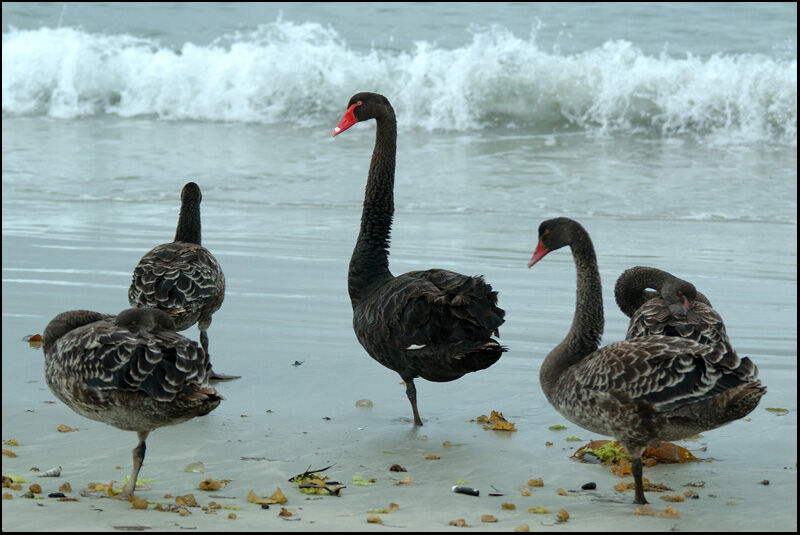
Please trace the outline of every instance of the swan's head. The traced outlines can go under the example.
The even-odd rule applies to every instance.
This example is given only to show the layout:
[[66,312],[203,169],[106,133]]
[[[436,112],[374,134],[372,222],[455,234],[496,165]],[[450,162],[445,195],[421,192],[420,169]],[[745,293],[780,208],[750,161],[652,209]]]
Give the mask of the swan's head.
[[165,312],[158,309],[146,307],[140,308],[130,308],[118,313],[115,319],[115,326],[126,328],[132,332],[147,331],[151,331],[157,328],[171,330],[175,330],[174,320]]
[[681,317],[685,316],[689,310],[694,309],[697,292],[693,284],[676,277],[671,277],[664,282],[661,288],[660,293],[661,297],[666,301],[671,312],[675,315]]
[[181,194],[181,198],[182,202],[192,202],[199,203],[202,198],[201,192],[199,186],[193,182],[188,182],[183,188]]
[[529,269],[550,252],[571,244],[575,230],[579,229],[585,232],[579,223],[569,218],[562,217],[543,221],[539,227],[539,241],[531,259],[528,264]]
[[337,126],[333,131],[332,135],[335,136],[341,133],[360,121],[378,117],[387,110],[393,110],[389,101],[385,96],[377,93],[361,92],[352,96],[348,103],[347,110]]

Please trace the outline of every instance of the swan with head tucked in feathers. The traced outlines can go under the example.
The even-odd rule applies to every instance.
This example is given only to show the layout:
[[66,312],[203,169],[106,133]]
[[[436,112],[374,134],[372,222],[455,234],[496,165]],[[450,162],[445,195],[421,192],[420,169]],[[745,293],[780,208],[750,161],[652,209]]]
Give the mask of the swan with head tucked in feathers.
[[127,309],[114,316],[85,310],[76,310],[60,313],[45,328],[43,338],[45,379],[52,393],[74,411],[84,417],[137,433],[139,442],[133,452],[133,470],[121,496],[126,499],[134,493],[137,477],[145,457],[145,442],[150,432],[159,427],[176,424],[207,414],[216,408],[223,398],[208,382],[211,367],[207,355],[199,345],[177,333],[172,318],[162,310],[147,307]]

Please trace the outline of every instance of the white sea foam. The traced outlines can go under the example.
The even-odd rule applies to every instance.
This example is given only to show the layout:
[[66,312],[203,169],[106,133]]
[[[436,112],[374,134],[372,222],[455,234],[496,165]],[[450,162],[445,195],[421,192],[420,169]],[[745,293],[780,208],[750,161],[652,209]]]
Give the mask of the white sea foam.
[[2,36],[2,103],[4,116],[43,115],[61,119],[112,113],[124,117],[149,116],[172,119],[327,125],[337,118],[350,94],[366,89],[388,95],[396,108],[401,128],[464,130],[496,126],[525,128],[544,133],[572,130],[588,130],[611,135],[638,133],[662,136],[696,136],[723,144],[763,142],[797,145],[797,61],[752,54],[672,57],[665,53],[650,57],[628,41],[608,41],[598,48],[570,55],[540,49],[533,35],[523,40],[500,26],[474,31],[471,44],[451,49],[420,41],[409,50],[352,50],[333,29],[309,22],[301,24],[279,20],[252,31],[223,36],[205,47],[186,42],[178,51],[162,45],[158,41],[126,35],[102,35],[71,28],[20,30],[12,28]]

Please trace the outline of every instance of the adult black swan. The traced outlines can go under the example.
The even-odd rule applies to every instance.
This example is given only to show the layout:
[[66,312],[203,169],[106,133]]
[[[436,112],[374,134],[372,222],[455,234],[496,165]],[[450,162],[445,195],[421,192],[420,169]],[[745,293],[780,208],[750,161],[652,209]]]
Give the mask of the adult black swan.
[[[189,182],[182,188],[180,213],[174,241],[156,246],[143,256],[134,270],[128,297],[130,305],[134,307],[153,307],[163,310],[173,318],[177,331],[186,330],[197,322],[200,332],[200,340],[204,351],[208,356],[209,346],[207,331],[212,321],[212,314],[221,307],[225,293],[225,277],[217,260],[201,243],[200,205],[202,197],[199,186],[193,182]],[[214,381],[231,380],[241,377],[215,373],[212,369],[210,380]]]
[[439,382],[452,381],[468,373],[486,368],[495,363],[506,349],[491,336],[499,336],[498,328],[503,323],[504,311],[497,306],[497,293],[479,276],[472,277],[441,269],[409,272],[396,277],[389,272],[388,251],[394,207],[393,198],[397,130],[394,110],[386,97],[373,93],[358,93],[350,99],[346,112],[333,133],[334,137],[360,121],[375,119],[377,126],[376,139],[367,181],[360,230],[349,265],[348,288],[353,310],[353,325],[358,340],[372,358],[398,373],[404,382],[416,425],[422,425],[417,406],[414,381],[416,377]]
[[571,328],[564,340],[549,353],[540,369],[540,383],[547,398],[557,411],[570,421],[593,432],[614,437],[623,445],[632,457],[632,469],[635,481],[635,503],[646,503],[643,486],[641,454],[648,445],[656,445],[659,441],[676,440],[723,425],[746,415],[755,408],[766,389],[757,378],[757,368],[749,358],[741,358],[725,344],[702,344],[690,339],[664,335],[648,335],[613,343],[598,349],[604,323],[601,286],[594,248],[586,230],[576,221],[566,218],[556,218],[540,223],[538,244],[529,263],[530,268],[550,252],[570,245],[577,270],[576,310]]
[[45,328],[43,337],[45,379],[52,393],[79,415],[139,434],[139,443],[133,451],[133,470],[121,496],[126,499],[134,493],[137,478],[145,456],[145,441],[151,431],[159,427],[176,424],[209,413],[218,406],[223,398],[207,381],[211,366],[205,352],[194,342],[175,332],[174,322],[166,312],[152,308],[131,308],[115,316],[84,310],[76,310],[60,313]]
[[615,299],[621,311],[631,318],[626,339],[649,335],[659,335],[674,336],[691,339],[701,343],[731,345],[722,318],[712,307],[706,296],[696,290],[694,285],[658,268],[643,266],[636,266],[623,272],[617,280],[615,287]]

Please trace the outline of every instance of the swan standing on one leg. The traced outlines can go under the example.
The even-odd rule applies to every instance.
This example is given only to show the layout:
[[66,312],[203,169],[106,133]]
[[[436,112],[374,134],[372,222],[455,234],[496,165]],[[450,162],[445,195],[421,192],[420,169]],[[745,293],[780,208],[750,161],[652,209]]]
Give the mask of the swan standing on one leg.
[[358,340],[372,358],[398,373],[404,382],[416,425],[423,425],[418,411],[414,381],[416,377],[441,382],[455,380],[467,373],[487,368],[497,361],[506,348],[493,339],[503,321],[504,311],[497,306],[497,293],[479,276],[473,277],[440,269],[408,272],[395,278],[388,269],[388,251],[394,207],[393,198],[397,130],[394,110],[386,97],[375,93],[358,93],[351,98],[345,114],[333,132],[334,137],[360,121],[375,119],[377,124],[376,139],[368,176],[359,235],[349,265],[348,288],[353,310],[353,325]]
[[150,432],[159,427],[180,423],[195,417],[207,414],[216,408],[224,398],[207,382],[211,367],[206,354],[196,343],[176,333],[173,320],[163,311],[151,308],[132,308],[121,312],[116,316],[84,310],[74,310],[59,314],[46,326],[43,337],[45,379],[52,393],[74,411],[85,417],[136,433],[140,441],[133,452],[133,471],[120,497],[127,498],[134,493],[137,477],[145,457],[145,442]]

